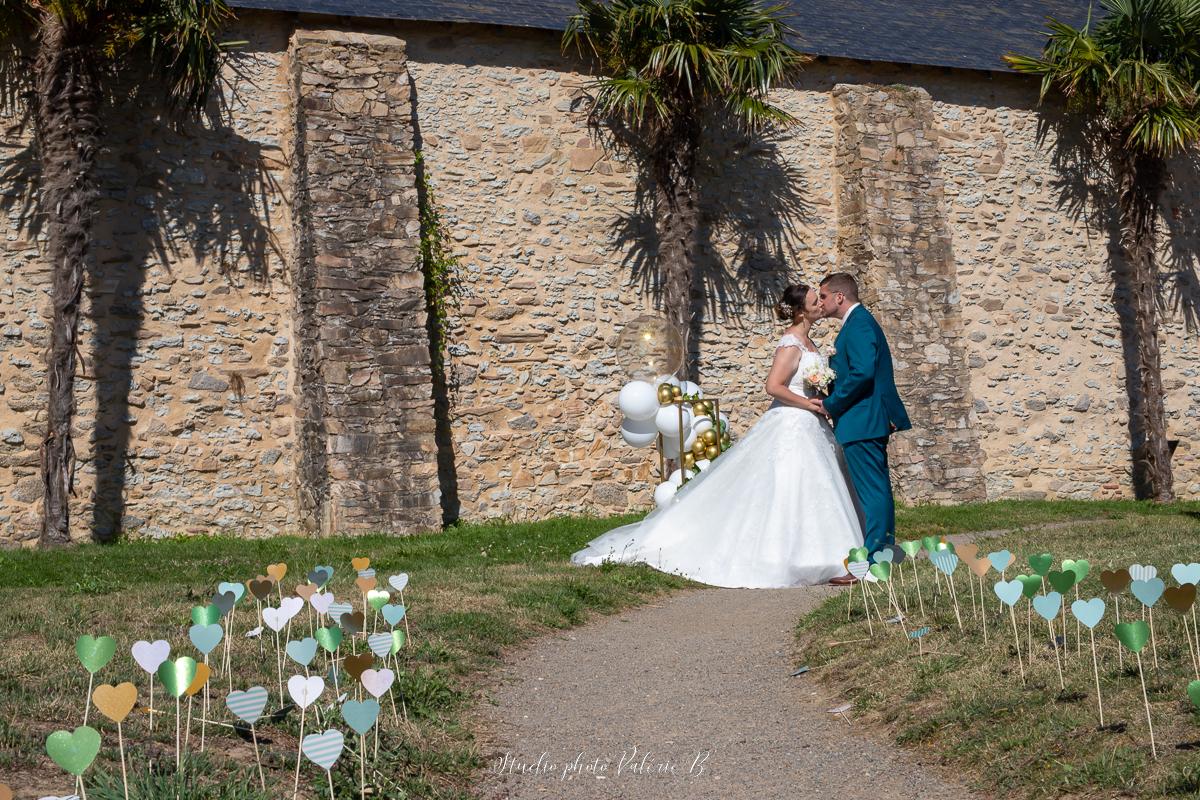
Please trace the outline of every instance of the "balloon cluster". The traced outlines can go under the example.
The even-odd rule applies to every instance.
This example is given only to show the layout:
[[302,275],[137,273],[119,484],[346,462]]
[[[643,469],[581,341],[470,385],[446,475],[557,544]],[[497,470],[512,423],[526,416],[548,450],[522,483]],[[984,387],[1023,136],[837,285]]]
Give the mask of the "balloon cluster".
[[731,446],[728,417],[718,412],[715,401],[705,399],[701,387],[690,381],[681,381],[670,375],[661,375],[652,383],[642,380],[629,381],[621,390],[618,397],[618,405],[625,417],[621,425],[621,435],[626,444],[639,448],[659,444],[663,457],[682,463],[655,490],[656,505],[662,506],[670,502],[678,489],[689,476],[706,470],[717,457]]

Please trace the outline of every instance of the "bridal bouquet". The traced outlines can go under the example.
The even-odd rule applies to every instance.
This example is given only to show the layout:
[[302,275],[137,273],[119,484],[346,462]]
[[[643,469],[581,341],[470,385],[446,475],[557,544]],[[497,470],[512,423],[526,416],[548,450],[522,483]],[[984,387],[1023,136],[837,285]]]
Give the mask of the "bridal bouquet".
[[806,370],[803,376],[804,381],[813,387],[819,392],[823,394],[827,394],[830,386],[836,377],[836,373],[828,367],[818,363]]

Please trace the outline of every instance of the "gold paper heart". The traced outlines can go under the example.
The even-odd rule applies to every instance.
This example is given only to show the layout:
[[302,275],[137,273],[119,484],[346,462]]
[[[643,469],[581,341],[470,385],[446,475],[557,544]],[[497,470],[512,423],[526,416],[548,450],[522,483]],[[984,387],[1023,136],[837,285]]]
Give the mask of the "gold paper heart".
[[306,601],[310,600],[313,595],[317,592],[318,588],[315,584],[300,584],[295,587],[295,594]]
[[978,545],[969,543],[956,546],[955,551],[961,558],[969,563],[977,557],[978,553]]
[[104,684],[97,686],[93,693],[92,700],[97,709],[105,716],[117,724],[123,722],[136,704],[137,696],[137,688],[132,682],[124,682],[115,686]]
[[[991,567],[990,559],[984,558],[975,558],[967,560],[968,565],[971,570],[977,577],[981,578],[985,577]],[[960,546],[960,553],[962,549]]]
[[358,557],[352,559],[351,563],[353,568],[357,571],[367,569],[370,565],[370,559],[365,557]]
[[356,584],[364,594],[375,588],[377,585],[377,581],[375,577],[371,577],[367,578],[363,577],[358,577],[355,582]]
[[266,572],[269,577],[276,582],[282,581],[287,572],[288,568],[286,563],[269,564],[266,568]]
[[374,657],[369,651],[361,654],[348,656],[345,658],[343,664],[346,672],[357,680],[361,678],[362,673],[373,665],[374,661]]
[[211,675],[211,671],[207,664],[201,663],[197,663],[196,668],[196,677],[184,693],[190,697],[198,693],[203,687]]

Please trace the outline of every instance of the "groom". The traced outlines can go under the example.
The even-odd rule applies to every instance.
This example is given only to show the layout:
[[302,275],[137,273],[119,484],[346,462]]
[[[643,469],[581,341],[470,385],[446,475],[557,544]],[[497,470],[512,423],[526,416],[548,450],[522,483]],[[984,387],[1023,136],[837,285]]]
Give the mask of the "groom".
[[[843,447],[850,474],[865,515],[864,545],[872,555],[880,549],[894,543],[895,514],[886,447],[891,433],[911,429],[911,424],[894,382],[892,361],[889,347],[881,327],[865,307],[860,305],[857,281],[848,273],[834,273],[820,283],[819,297],[824,317],[843,321],[829,365],[836,375],[830,396],[819,402],[834,422],[836,439]],[[853,578],[846,577],[833,582],[853,582]]]

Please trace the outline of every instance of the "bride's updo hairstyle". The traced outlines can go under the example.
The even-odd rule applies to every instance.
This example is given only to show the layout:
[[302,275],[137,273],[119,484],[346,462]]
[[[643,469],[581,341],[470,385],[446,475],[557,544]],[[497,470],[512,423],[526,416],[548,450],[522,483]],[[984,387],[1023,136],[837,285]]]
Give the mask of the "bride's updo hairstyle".
[[793,284],[787,286],[783,291],[779,300],[775,306],[775,311],[779,319],[790,324],[794,321],[796,313],[804,309],[810,288],[801,284]]

